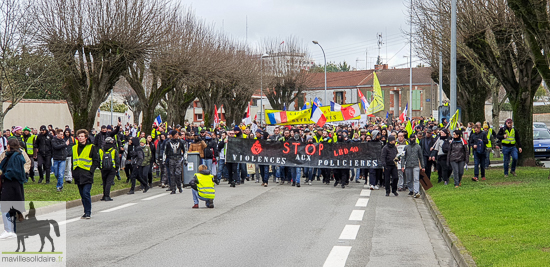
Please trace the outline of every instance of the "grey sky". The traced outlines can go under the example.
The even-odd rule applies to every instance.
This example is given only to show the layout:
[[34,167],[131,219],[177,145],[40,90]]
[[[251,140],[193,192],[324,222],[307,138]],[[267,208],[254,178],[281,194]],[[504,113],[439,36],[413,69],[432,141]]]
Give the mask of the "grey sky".
[[345,61],[353,67],[357,65],[359,69],[365,69],[365,54],[368,48],[369,67],[372,69],[378,55],[377,33],[382,32],[384,44],[380,50],[380,54],[384,62],[389,62],[390,67],[406,67],[407,58],[402,57],[409,54],[408,37],[403,34],[403,30],[408,28],[406,6],[404,0],[387,0],[383,1],[363,0],[344,0],[340,1],[324,0],[212,0],[195,0],[180,2],[185,5],[191,5],[197,16],[209,24],[214,24],[215,28],[240,41],[246,41],[246,17],[248,17],[248,34],[247,43],[252,47],[256,47],[264,38],[278,38],[282,40],[286,37],[292,35],[303,41],[313,59],[318,63],[323,63],[323,56],[320,48],[310,42],[316,39],[325,49],[328,62],[340,62]]

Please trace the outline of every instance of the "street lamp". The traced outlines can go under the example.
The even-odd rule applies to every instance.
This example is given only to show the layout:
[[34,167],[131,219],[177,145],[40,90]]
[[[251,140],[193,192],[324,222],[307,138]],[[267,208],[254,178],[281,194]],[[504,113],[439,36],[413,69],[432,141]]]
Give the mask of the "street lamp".
[[260,57],[261,63],[261,100],[260,98],[261,104],[261,109],[260,126],[262,125],[262,121],[264,116],[263,107],[263,58],[265,58],[269,56],[268,54],[264,54]]
[[325,90],[324,104],[326,107],[327,103],[327,87],[326,68],[327,64],[326,63],[326,56],[324,50],[321,45],[320,45],[318,41],[312,41],[314,44],[319,45],[319,46],[322,50],[324,58],[324,78],[325,86],[324,90]]

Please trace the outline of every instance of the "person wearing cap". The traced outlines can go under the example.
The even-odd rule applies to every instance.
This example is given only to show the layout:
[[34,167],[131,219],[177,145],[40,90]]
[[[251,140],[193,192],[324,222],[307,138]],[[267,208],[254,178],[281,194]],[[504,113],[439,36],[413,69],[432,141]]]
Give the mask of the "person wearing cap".
[[382,148],[380,160],[380,165],[384,168],[386,196],[389,196],[390,190],[396,196],[398,196],[397,189],[397,185],[398,181],[396,161],[397,157],[397,147],[394,145],[396,144],[395,137],[389,135],[387,145]]
[[520,154],[522,152],[521,145],[521,141],[517,130],[514,126],[512,119],[507,119],[502,128],[498,131],[497,138],[501,141],[502,145],[502,152],[504,159],[504,177],[508,177],[508,167],[510,163],[510,155],[512,158],[512,165],[510,173],[514,176],[516,176],[516,167],[518,159],[518,150]]
[[[72,175],[75,183],[78,187],[84,209],[84,214],[80,219],[91,219],[91,197],[90,192],[92,187],[95,169],[99,167],[99,156],[97,150],[93,147],[94,145],[88,142],[88,131],[84,129],[77,130],[78,145],[73,146],[72,164]],[[46,131],[45,126],[43,131]]]
[[179,134],[175,129],[170,132],[170,140],[166,141],[164,147],[164,153],[162,156],[163,165],[167,166],[169,172],[167,176],[169,181],[171,194],[176,194],[176,187],[178,188],[180,193],[182,193],[182,175],[183,161],[185,157],[186,150],[186,146],[183,140],[179,139]]
[[51,140],[54,138],[49,133],[46,126],[42,125],[40,128],[40,134],[36,138],[36,152],[34,156],[38,162],[38,166],[39,178],[38,183],[42,183],[45,175],[46,180],[46,184],[50,184],[51,157],[52,159],[52,147]]
[[56,137],[51,140],[52,148],[52,153],[53,163],[52,170],[57,180],[57,184],[56,187],[58,192],[62,191],[63,187],[64,179],[63,181],[66,166],[67,150],[68,144],[69,146],[69,141],[64,140],[64,135],[62,129],[56,129]]
[[114,178],[116,174],[116,171],[120,165],[120,162],[117,151],[115,141],[112,137],[106,137],[104,147],[99,149],[100,165],[101,174],[103,185],[103,196],[100,201],[110,201],[114,200],[110,197],[110,191],[111,187],[114,182]]
[[25,144],[23,140],[22,139],[23,127],[19,126],[15,126],[12,131],[12,135],[7,139],[16,138],[20,143],[20,147],[25,148]]
[[35,182],[34,175],[34,164],[35,144],[36,136],[32,134],[31,130],[29,127],[25,127],[23,131],[22,140],[25,146],[23,147],[31,161],[31,166],[33,166],[30,170],[28,175],[33,182]]

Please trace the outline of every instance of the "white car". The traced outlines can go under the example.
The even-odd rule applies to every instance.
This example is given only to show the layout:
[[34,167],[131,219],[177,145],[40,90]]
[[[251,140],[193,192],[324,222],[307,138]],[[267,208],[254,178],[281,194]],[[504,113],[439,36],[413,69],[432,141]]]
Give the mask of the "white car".
[[546,124],[541,122],[534,122],[533,124],[533,128],[544,129],[548,130],[548,128]]

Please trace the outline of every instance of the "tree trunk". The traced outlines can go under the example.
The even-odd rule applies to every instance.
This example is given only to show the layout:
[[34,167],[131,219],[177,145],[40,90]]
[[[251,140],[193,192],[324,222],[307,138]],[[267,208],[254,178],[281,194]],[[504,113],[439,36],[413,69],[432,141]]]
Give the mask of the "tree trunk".
[[134,118],[134,123],[135,125],[139,125],[140,123],[139,118],[142,112],[142,108],[141,105],[136,105],[136,106],[133,112]]
[[497,88],[493,88],[492,93],[492,126],[493,126],[495,130],[499,129],[500,123],[499,117],[501,109],[501,102],[499,99],[499,91],[500,87],[495,87]]
[[519,165],[526,166],[535,166],[534,154],[533,133],[533,98],[528,92],[529,89],[523,89],[519,92],[524,92],[512,105],[513,114],[514,128],[517,129],[519,134],[515,134],[520,138],[523,152],[519,154]]
[[463,115],[462,120],[461,120],[464,125],[468,122],[481,122],[485,121],[485,99],[481,98],[473,98],[466,102],[465,106],[461,106],[462,108]]

